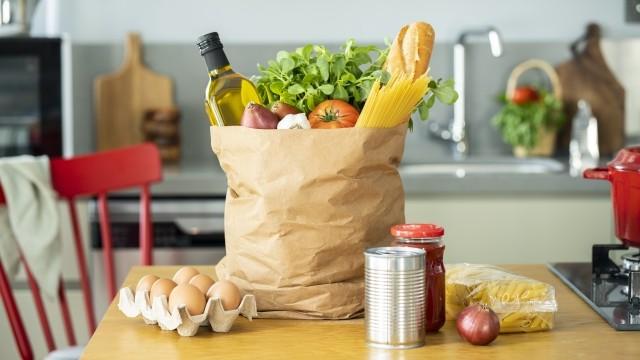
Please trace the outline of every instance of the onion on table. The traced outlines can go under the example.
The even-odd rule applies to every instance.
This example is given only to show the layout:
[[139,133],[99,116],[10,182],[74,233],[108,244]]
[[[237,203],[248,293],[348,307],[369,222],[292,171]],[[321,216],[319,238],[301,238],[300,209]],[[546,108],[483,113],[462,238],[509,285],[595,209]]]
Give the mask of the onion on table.
[[494,341],[499,334],[500,324],[498,316],[487,306],[479,304],[474,304],[464,309],[458,316],[456,323],[456,327],[459,334],[465,340],[474,345],[487,345]]

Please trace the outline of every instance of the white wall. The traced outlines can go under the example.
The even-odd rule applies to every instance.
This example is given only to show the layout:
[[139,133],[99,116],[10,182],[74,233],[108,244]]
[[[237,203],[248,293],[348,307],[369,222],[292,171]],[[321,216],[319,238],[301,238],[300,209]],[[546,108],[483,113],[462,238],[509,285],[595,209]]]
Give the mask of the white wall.
[[625,89],[625,104],[626,130],[627,134],[640,135],[640,65],[640,38],[626,39],[618,41],[602,41],[602,49],[607,62]]
[[624,0],[397,0],[393,1],[377,0],[368,1],[326,0],[315,1],[287,0],[278,1],[250,0],[219,1],[214,0],[42,0],[58,4],[49,7],[58,13],[59,21],[53,23],[62,31],[69,32],[75,42],[120,42],[126,31],[139,30],[146,42],[193,42],[197,36],[212,31],[219,31],[226,42],[270,42],[341,41],[350,36],[362,41],[375,41],[394,36],[401,24],[418,19],[428,21],[436,28],[438,41],[453,41],[461,30],[490,24],[499,28],[507,41],[562,41],[575,38],[589,21],[596,21],[602,25],[607,36],[620,37],[640,36],[640,25],[624,24]]
[[513,263],[590,262],[592,244],[615,243],[610,199],[605,195],[583,196],[538,194],[534,195],[511,195],[489,194],[471,196],[465,195],[442,195],[416,196],[407,198],[405,207],[406,221],[419,223],[430,222],[436,223],[445,227],[445,262],[450,263],[468,262],[473,263],[492,263],[496,264]]

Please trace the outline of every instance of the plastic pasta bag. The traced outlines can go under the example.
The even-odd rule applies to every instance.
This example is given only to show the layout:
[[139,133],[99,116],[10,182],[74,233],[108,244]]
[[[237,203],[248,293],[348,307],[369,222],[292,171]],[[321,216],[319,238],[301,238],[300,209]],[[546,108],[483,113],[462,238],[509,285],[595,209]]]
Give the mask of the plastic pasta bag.
[[500,319],[500,333],[521,332],[532,332],[553,329],[555,311],[557,313],[557,304],[555,298],[555,289],[551,285],[522,276],[510,273],[498,267],[488,265],[463,263],[447,266],[446,277],[446,315],[449,320],[455,319],[462,310],[469,305],[478,303],[486,305],[494,311]]

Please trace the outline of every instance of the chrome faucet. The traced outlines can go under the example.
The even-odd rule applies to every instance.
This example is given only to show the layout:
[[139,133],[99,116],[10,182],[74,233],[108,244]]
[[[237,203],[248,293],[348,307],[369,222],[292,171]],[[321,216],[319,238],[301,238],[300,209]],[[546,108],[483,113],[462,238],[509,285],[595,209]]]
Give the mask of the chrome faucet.
[[468,144],[466,130],[465,107],[465,44],[469,36],[488,36],[491,53],[494,57],[498,57],[502,55],[502,40],[499,31],[493,27],[489,27],[485,29],[465,31],[461,33],[453,48],[453,59],[454,87],[458,94],[458,101],[454,104],[453,117],[445,126],[435,121],[430,122],[429,127],[430,133],[438,138],[452,142],[453,159],[462,159],[466,157],[468,153]]

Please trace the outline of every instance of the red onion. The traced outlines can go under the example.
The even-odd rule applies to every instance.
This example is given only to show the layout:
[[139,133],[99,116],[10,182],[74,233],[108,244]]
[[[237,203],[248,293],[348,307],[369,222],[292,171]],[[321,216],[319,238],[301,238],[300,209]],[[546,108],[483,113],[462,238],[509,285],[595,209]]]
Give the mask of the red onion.
[[498,336],[500,328],[499,319],[495,312],[486,306],[479,304],[475,304],[467,307],[460,313],[456,321],[457,330],[461,337],[474,345],[488,345]]
[[276,129],[279,120],[276,114],[272,113],[270,110],[259,104],[253,102],[249,102],[245,108],[241,118],[241,125],[251,128],[262,129]]

